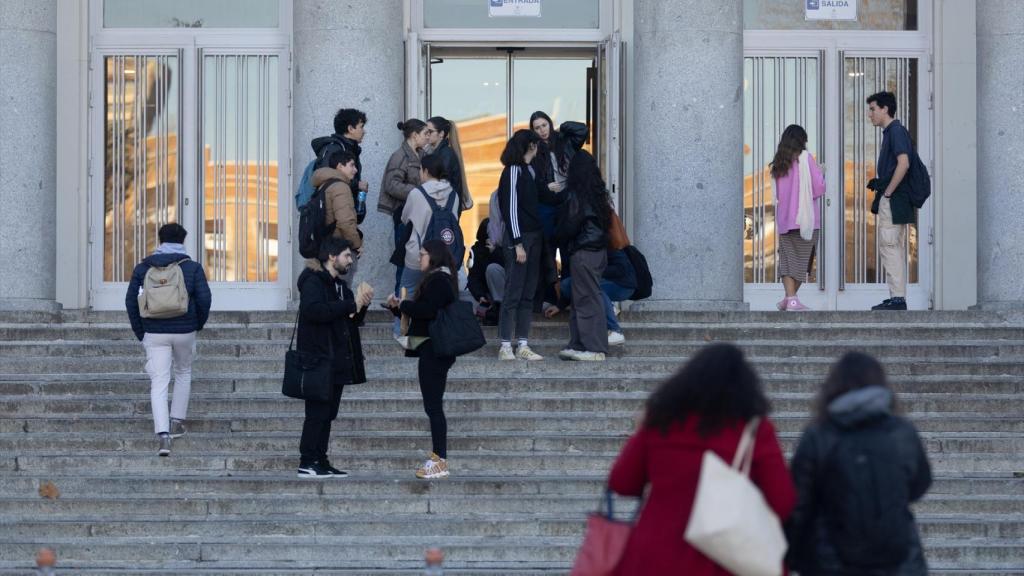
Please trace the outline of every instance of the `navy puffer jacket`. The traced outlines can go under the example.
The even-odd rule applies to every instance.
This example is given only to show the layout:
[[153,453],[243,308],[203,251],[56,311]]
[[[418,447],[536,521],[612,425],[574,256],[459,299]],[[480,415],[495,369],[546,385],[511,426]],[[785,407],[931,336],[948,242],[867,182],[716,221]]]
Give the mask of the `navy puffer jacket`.
[[[132,329],[137,338],[141,341],[146,333],[169,334],[183,334],[202,330],[208,318],[212,299],[211,293],[204,270],[200,264],[189,259],[187,255],[175,253],[171,254],[155,254],[148,257],[135,267],[127,290],[125,303]],[[189,305],[187,313],[180,317],[165,319],[142,318],[139,310],[138,295],[146,274],[151,266],[165,266],[173,262],[185,260],[180,266],[189,296]]]

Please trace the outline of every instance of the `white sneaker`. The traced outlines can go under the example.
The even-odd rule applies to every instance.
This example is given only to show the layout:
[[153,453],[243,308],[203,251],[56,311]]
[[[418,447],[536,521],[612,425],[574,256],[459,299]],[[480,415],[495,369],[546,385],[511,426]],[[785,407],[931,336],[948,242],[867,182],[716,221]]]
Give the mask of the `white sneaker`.
[[516,356],[513,351],[511,345],[502,345],[499,350],[498,356],[500,361],[511,360],[515,360]]
[[567,348],[562,350],[558,353],[558,357],[563,360],[576,360],[576,355],[580,352],[570,348]]
[[531,361],[538,361],[543,360],[543,356],[536,353],[531,350],[528,345],[519,345],[516,351],[515,357],[522,360]]
[[580,361],[605,361],[606,357],[604,353],[598,352],[582,351],[584,352],[577,352],[575,356],[575,360]]
[[431,452],[429,457],[426,461],[423,466],[416,470],[415,474],[418,479],[432,479],[445,478],[449,476],[449,472],[446,459],[439,458],[435,453]]
[[625,338],[623,333],[614,331],[608,331],[608,342],[609,346],[614,346],[623,345],[625,342]]

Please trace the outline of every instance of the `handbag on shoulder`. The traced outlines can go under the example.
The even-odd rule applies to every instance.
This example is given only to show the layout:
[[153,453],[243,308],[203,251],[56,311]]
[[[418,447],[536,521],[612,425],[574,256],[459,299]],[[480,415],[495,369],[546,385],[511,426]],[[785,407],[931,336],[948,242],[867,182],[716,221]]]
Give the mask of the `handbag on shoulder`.
[[710,450],[704,452],[695,500],[683,539],[723,568],[737,576],[780,576],[783,572],[783,559],[788,545],[779,519],[766,502],[760,490],[749,478],[753,456],[756,432],[761,420],[755,417],[745,427],[731,467]]
[[437,356],[455,357],[471,353],[483,347],[486,343],[486,339],[474,312],[472,303],[457,300],[438,311],[434,320],[430,322],[428,330],[430,339],[433,344],[434,351]]
[[632,519],[628,521],[614,519],[613,492],[606,487],[603,502],[606,510],[599,509],[588,515],[586,532],[573,566],[570,576],[611,576],[622,558],[640,508],[635,511]]
[[282,394],[289,397],[299,399],[326,402],[330,399],[333,382],[333,343],[329,338],[329,346],[332,352],[330,356],[315,354],[293,349],[294,342],[299,318],[297,313],[295,324],[288,349],[285,355],[285,368],[282,386]]

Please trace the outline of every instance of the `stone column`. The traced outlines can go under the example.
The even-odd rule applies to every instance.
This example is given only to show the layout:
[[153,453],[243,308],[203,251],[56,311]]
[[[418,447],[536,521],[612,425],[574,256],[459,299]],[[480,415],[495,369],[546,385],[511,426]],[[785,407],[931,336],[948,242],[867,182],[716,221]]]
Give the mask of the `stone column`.
[[56,0],[25,1],[0,0],[0,310],[55,311],[59,309],[55,300],[56,210]]
[[634,0],[635,47],[635,151],[635,243],[644,251],[655,279],[653,298],[640,304],[645,308],[659,309],[726,310],[743,309],[743,173],[743,116],[742,83],[743,45],[742,0]]
[[[364,234],[364,250],[355,280],[369,282],[381,296],[394,288],[394,268],[388,261],[393,249],[392,219],[376,210],[384,168],[391,153],[401,144],[402,138],[396,127],[403,115],[404,95],[403,7],[401,0],[375,0],[371,2],[341,3],[331,0],[294,0],[293,168],[292,188],[297,187],[304,167],[315,156],[309,144],[313,138],[333,133],[333,116],[339,108],[357,108],[367,113],[366,135],[362,144],[363,178],[371,185],[367,200],[367,216],[360,228]],[[303,263],[293,242],[296,278]]]
[[1024,283],[1020,280],[1024,267],[1024,143],[1024,19],[1024,2],[1017,0],[977,0],[977,77],[978,249],[978,306],[987,309],[1024,309]]

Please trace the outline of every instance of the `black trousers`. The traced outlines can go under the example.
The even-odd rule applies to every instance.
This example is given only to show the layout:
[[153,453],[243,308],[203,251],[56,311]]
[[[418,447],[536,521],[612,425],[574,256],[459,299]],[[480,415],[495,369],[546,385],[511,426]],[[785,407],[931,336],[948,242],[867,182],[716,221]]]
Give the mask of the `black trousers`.
[[337,416],[344,386],[344,382],[336,381],[331,399],[325,402],[305,400],[305,416],[300,443],[300,466],[307,466],[314,463],[326,461],[329,445],[332,422]]
[[447,424],[443,406],[443,398],[447,382],[448,372],[455,362],[455,357],[440,357],[435,355],[432,342],[428,339],[416,349],[419,355],[418,368],[419,381],[425,412],[429,418],[433,452],[442,458],[447,458]]

